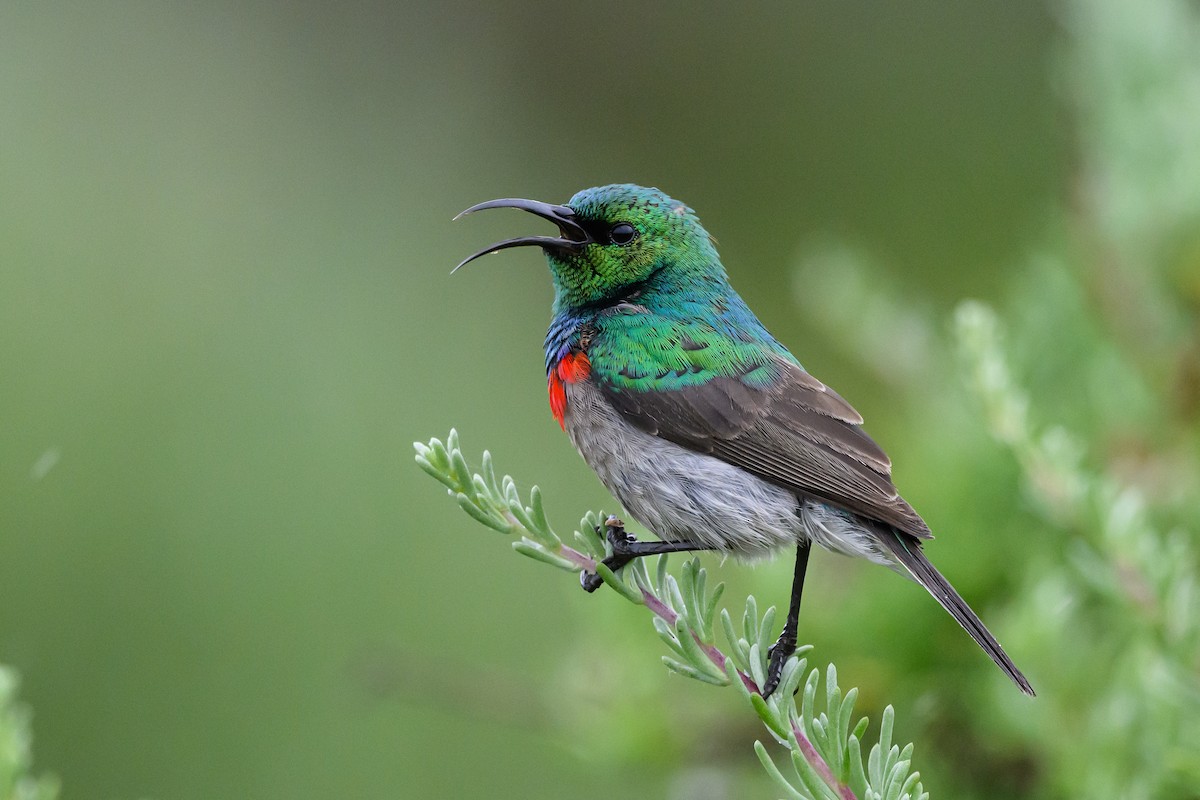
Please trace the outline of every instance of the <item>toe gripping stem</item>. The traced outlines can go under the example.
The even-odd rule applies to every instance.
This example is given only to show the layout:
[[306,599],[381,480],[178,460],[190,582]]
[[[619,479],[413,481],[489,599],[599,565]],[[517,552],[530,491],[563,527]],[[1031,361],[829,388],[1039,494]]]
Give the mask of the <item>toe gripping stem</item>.
[[[667,553],[704,550],[712,548],[686,541],[641,542],[625,530],[623,521],[614,516],[606,518],[604,525],[606,531],[605,536],[612,553],[601,562],[611,570],[615,572],[636,558]],[[580,576],[581,584],[585,591],[593,592],[601,586],[604,580],[597,574],[584,571]]]

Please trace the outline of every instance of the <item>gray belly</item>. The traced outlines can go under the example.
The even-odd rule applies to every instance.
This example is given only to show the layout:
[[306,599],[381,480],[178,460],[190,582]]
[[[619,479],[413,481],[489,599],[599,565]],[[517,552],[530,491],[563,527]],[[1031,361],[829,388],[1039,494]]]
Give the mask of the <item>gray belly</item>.
[[854,523],[851,516],[822,504],[803,501],[792,493],[712,456],[697,453],[643,431],[623,420],[588,382],[567,385],[566,430],[577,450],[630,515],[662,540],[688,540],[712,548],[750,556],[759,555],[809,539],[833,551],[863,557],[892,567],[893,563],[880,549],[873,536]]

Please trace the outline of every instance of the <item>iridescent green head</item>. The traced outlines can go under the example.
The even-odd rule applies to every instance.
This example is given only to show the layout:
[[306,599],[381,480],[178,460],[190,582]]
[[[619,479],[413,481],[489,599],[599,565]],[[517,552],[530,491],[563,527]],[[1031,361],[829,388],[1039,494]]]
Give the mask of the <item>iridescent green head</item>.
[[558,306],[580,306],[617,298],[661,271],[724,274],[709,236],[691,209],[656,189],[627,184],[616,184],[579,191],[566,205],[556,206],[536,201],[513,199],[494,200],[471,207],[462,214],[486,208],[517,207],[554,222],[559,227],[560,237],[523,237],[499,242],[465,259],[459,267],[484,254],[511,247],[535,245],[544,249],[553,275]]

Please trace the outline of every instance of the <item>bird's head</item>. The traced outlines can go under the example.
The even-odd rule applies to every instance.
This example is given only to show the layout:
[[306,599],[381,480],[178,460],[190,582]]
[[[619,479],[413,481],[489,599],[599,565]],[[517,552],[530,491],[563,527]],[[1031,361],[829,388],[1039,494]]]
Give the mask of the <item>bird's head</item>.
[[559,305],[580,306],[612,300],[646,282],[661,271],[693,272],[722,271],[711,239],[690,208],[656,189],[627,184],[616,184],[579,191],[565,206],[521,199],[500,199],[474,205],[458,216],[489,208],[509,207],[523,209],[558,225],[559,237],[538,236],[520,237],[496,243],[463,260],[456,269],[483,255],[516,246],[541,246],[549,261]]

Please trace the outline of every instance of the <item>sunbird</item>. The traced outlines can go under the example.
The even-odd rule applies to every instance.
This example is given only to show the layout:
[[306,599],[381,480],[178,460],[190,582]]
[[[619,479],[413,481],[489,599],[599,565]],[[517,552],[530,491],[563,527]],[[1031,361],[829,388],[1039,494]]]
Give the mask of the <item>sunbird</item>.
[[[627,512],[662,541],[642,541],[610,529],[608,539],[613,553],[602,562],[615,571],[636,558],[663,553],[708,550],[750,557],[795,548],[793,584],[786,623],[770,654],[764,698],[777,689],[785,663],[796,650],[802,591],[812,544],[892,568],[923,586],[1025,694],[1035,694],[1030,684],[971,608],[925,557],[921,544],[932,537],[929,527],[892,484],[890,458],[862,429],[863,418],[846,400],[806,371],[788,349],[773,337],[730,284],[712,239],[692,209],[654,188],[619,183],[582,190],[564,205],[514,198],[492,200],[469,207],[454,219],[485,209],[518,208],[556,224],[559,236],[523,236],[495,243],[464,259],[455,270],[483,255],[514,247],[540,246],[548,261],[556,297],[544,348],[550,409],[581,455]],[[584,588],[592,592],[602,583],[594,573],[581,575]]]

